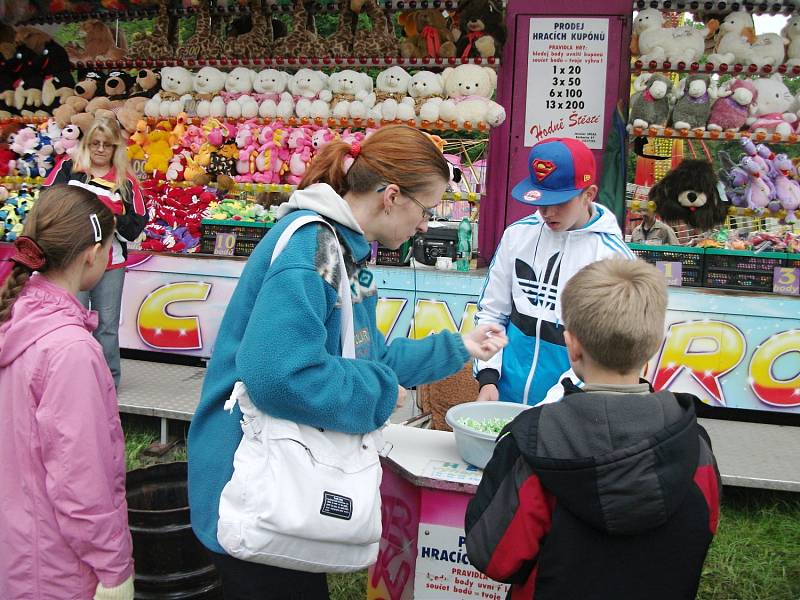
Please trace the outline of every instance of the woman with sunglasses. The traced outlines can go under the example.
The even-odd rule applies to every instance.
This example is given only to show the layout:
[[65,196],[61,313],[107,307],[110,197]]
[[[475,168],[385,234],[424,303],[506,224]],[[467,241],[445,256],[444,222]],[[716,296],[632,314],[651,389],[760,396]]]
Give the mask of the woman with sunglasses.
[[[366,268],[372,240],[396,250],[414,233],[426,231],[435,206],[439,204],[451,177],[447,161],[429,137],[416,129],[404,125],[383,127],[370,135],[361,145],[332,141],[315,156],[297,190],[279,210],[279,220],[249,258],[221,324],[199,404],[189,431],[189,497],[192,525],[197,537],[210,551],[220,573],[226,600],[327,599],[328,592],[325,573],[309,573],[242,560],[227,555],[217,539],[220,497],[233,472],[234,455],[243,435],[238,419],[222,409],[238,380],[244,383],[253,402],[262,412],[310,426],[349,433],[367,433],[384,425],[406,388],[444,378],[460,370],[470,357],[490,357],[506,344],[498,325],[480,327],[465,335],[443,332],[418,341],[400,337],[388,345],[376,324],[377,294],[375,276]],[[350,280],[356,359],[343,358],[340,344],[341,303],[336,290],[341,277]],[[336,231],[314,221],[300,227],[272,262],[276,242],[295,219],[311,215],[321,215]],[[344,257],[346,273],[340,272],[339,249]]]
[[100,343],[114,380],[115,386],[119,387],[121,372],[120,368],[119,327],[122,295],[127,254],[127,242],[132,242],[141,234],[147,222],[147,213],[142,193],[128,161],[125,139],[115,118],[98,118],[92,124],[81,140],[74,159],[61,161],[47,177],[45,185],[64,183],[81,186],[95,193],[114,213],[116,220],[116,228],[105,274],[93,289],[79,294],[79,299],[86,307],[98,312],[99,323],[93,335]]

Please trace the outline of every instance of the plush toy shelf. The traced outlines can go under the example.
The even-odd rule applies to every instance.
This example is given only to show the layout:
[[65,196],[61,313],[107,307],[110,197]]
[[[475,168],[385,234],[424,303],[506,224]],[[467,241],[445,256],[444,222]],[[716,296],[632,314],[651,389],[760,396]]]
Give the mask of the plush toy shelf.
[[633,10],[640,10],[648,8],[653,8],[664,11],[672,11],[677,12],[688,11],[701,14],[717,14],[726,13],[743,9],[752,14],[768,14],[772,15],[781,14],[790,15],[798,11],[798,6],[789,0],[766,2],[729,2],[725,1],[669,0],[635,0],[633,4]]
[[[784,218],[787,213],[782,209],[774,212],[766,211],[761,216],[751,209],[731,206],[728,209],[728,216],[735,216],[759,217],[768,218]],[[632,200],[627,203],[627,207],[631,212],[640,213],[654,213],[656,209],[655,201],[648,201]]]
[[[18,25],[29,25],[67,23],[83,21],[90,19],[98,19],[105,22],[124,21],[154,18],[158,10],[158,6],[116,11],[57,12],[45,15],[40,15],[24,21]],[[396,11],[433,8],[452,10],[456,9],[458,5],[458,0],[379,0],[378,5],[385,10]],[[235,4],[227,7],[218,7],[212,10],[211,14],[217,16],[250,14],[249,7]],[[266,4],[277,12],[291,12],[293,8],[291,3],[284,0],[267,0]],[[330,2],[323,0],[317,0],[316,5],[316,10],[334,13],[339,12],[340,2]],[[181,8],[170,8],[170,14],[180,17],[194,15],[196,8]]]
[[468,64],[496,67],[500,67],[500,59],[495,57],[483,58],[446,58],[436,57],[414,58],[390,57],[275,57],[253,58],[219,58],[189,59],[131,59],[96,61],[80,61],[72,63],[73,68],[94,70],[115,69],[172,67],[178,66],[189,68],[212,66],[220,69],[241,67],[256,68],[285,67],[328,67],[367,68],[374,67],[383,68],[393,66],[435,68],[453,67]]
[[800,135],[793,133],[786,135],[775,133],[754,132],[750,131],[735,132],[731,130],[719,131],[710,131],[703,129],[679,130],[669,127],[650,127],[646,128],[629,126],[628,131],[634,136],[642,136],[662,138],[717,140],[728,141],[749,138],[757,142],[796,143],[800,140]]
[[674,65],[667,61],[661,62],[651,61],[646,65],[639,60],[631,61],[630,67],[632,72],[638,74],[644,72],[673,72],[695,74],[695,73],[744,75],[767,74],[779,73],[789,76],[800,76],[800,65],[791,66],[784,64],[773,67],[767,65],[760,67],[754,64],[749,65],[735,64],[731,65],[725,64],[714,65],[713,63],[692,63],[688,66],[685,62],[680,62]]

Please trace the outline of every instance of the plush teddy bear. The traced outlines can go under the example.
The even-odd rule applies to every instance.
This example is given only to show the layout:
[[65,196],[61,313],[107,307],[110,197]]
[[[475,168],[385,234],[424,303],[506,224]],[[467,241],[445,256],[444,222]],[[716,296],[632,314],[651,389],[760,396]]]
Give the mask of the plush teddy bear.
[[773,132],[783,135],[787,135],[793,132],[798,116],[790,110],[794,103],[794,99],[791,93],[784,83],[782,75],[777,73],[768,78],[764,77],[753,80],[753,84],[756,88],[758,100],[753,105],[750,116],[747,121],[750,131]]
[[298,118],[329,118],[332,93],[328,88],[329,84],[329,78],[324,72],[310,69],[302,68],[289,78],[288,89],[295,103],[295,113]]
[[225,92],[222,94],[226,104],[226,116],[229,118],[250,118],[258,116],[259,105],[252,96],[253,84],[256,76],[256,72],[250,69],[243,67],[237,67],[228,74],[225,84]]
[[781,32],[781,36],[789,41],[786,49],[786,63],[788,67],[792,67],[800,65],[800,15],[793,15],[787,22]]
[[161,74],[146,68],[138,70],[134,87],[131,92],[130,97],[139,97],[152,98],[161,88]]
[[460,0],[456,13],[459,28],[453,31],[453,35],[456,40],[456,55],[463,59],[472,58],[501,56],[502,47],[506,39],[506,31],[503,12],[501,3],[494,0]]
[[66,102],[67,98],[75,96],[74,87],[75,83],[69,72],[59,75],[46,75],[42,88],[42,108],[47,112],[51,114]]
[[727,81],[717,92],[718,97],[712,106],[708,121],[707,130],[731,130],[738,131],[744,127],[749,116],[751,108],[758,98],[758,91],[750,79],[736,79]]
[[145,109],[145,114],[150,117],[174,117],[185,110],[185,103],[191,99],[194,83],[194,73],[182,67],[163,67],[161,71],[161,90],[146,102]]
[[113,110],[122,129],[130,135],[136,131],[136,126],[138,122],[144,115],[144,110],[148,99],[144,97],[136,97],[125,100],[123,105]]
[[628,123],[634,127],[666,126],[670,113],[669,94],[672,88],[672,80],[660,74],[653,75],[645,73],[636,78],[634,85],[635,92],[631,98]]
[[469,121],[473,126],[483,121],[493,128],[505,122],[506,114],[504,108],[491,99],[496,87],[497,79],[497,73],[492,68],[469,64],[465,64],[457,67],[445,69],[442,75],[447,99],[443,100],[439,106],[440,118],[448,122],[457,121],[459,128]]
[[440,74],[429,71],[419,71],[413,75],[409,84],[409,95],[415,100],[415,111],[419,122],[426,121],[433,123],[439,119],[439,106],[445,97],[444,84],[444,80]]
[[712,85],[710,76],[706,74],[693,74],[683,78],[680,82],[675,96],[676,100],[672,111],[671,122],[676,129],[693,129],[700,128],[705,129],[711,110],[711,103],[716,99],[717,91],[716,87]]
[[330,75],[330,90],[332,94],[331,107],[334,118],[350,118],[355,119],[366,118],[369,110],[375,105],[376,97],[373,91],[373,80],[368,74],[347,69]]
[[400,55],[405,58],[442,57],[456,57],[456,48],[452,34],[440,9],[422,9],[400,14],[398,21],[405,27],[407,35],[400,43]]
[[226,82],[226,74],[215,67],[204,66],[196,73],[193,84],[194,90],[193,97],[197,101],[196,110],[197,116],[203,118],[210,117],[221,117],[225,115],[225,102],[221,94]]
[[684,62],[688,65],[700,59],[703,54],[705,46],[705,38],[711,34],[714,28],[710,27],[700,30],[690,26],[680,27],[665,27],[663,15],[660,10],[653,8],[648,8],[639,12],[633,24],[632,54],[639,55],[640,60],[646,64],[653,61],[661,62],[667,60],[675,63]]
[[404,121],[413,120],[415,116],[415,101],[409,94],[409,87],[412,77],[401,66],[392,66],[378,74],[375,82],[376,86],[375,93],[376,103],[369,112],[370,117],[379,120],[393,121],[397,119]]
[[256,76],[253,82],[253,97],[259,104],[259,116],[264,118],[288,120],[294,113],[294,102],[291,94],[286,91],[290,78],[288,73],[271,68],[260,71]]

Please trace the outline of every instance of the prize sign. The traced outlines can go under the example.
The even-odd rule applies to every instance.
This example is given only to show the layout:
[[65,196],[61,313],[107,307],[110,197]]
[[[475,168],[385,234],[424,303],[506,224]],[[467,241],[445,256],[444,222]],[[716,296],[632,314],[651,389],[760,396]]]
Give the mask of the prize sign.
[[543,139],[551,137],[571,137],[581,140],[591,149],[602,149],[604,141],[604,125],[608,39],[608,20],[600,18],[536,18],[530,20],[525,128],[525,146],[530,147]]

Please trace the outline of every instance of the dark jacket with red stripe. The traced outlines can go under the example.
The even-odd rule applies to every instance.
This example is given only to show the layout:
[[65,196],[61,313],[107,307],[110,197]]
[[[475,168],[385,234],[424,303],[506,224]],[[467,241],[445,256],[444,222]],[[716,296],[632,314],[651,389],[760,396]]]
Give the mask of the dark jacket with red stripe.
[[128,174],[124,194],[114,190],[115,171],[113,168],[102,178],[93,177],[85,173],[73,170],[74,165],[71,160],[63,158],[48,175],[44,185],[66,184],[73,181],[95,193],[112,211],[116,218],[116,233],[110,267],[123,267],[127,253],[127,242],[135,241],[142,232],[148,221],[148,214],[142,192],[137,180]]
[[466,513],[466,545],[471,564],[491,578],[512,584],[509,599],[526,600],[678,600],[695,598],[703,563],[717,526],[721,483],[708,435],[695,419],[694,396],[666,391],[644,394],[584,393],[571,385],[563,401],[526,410],[504,429]]

